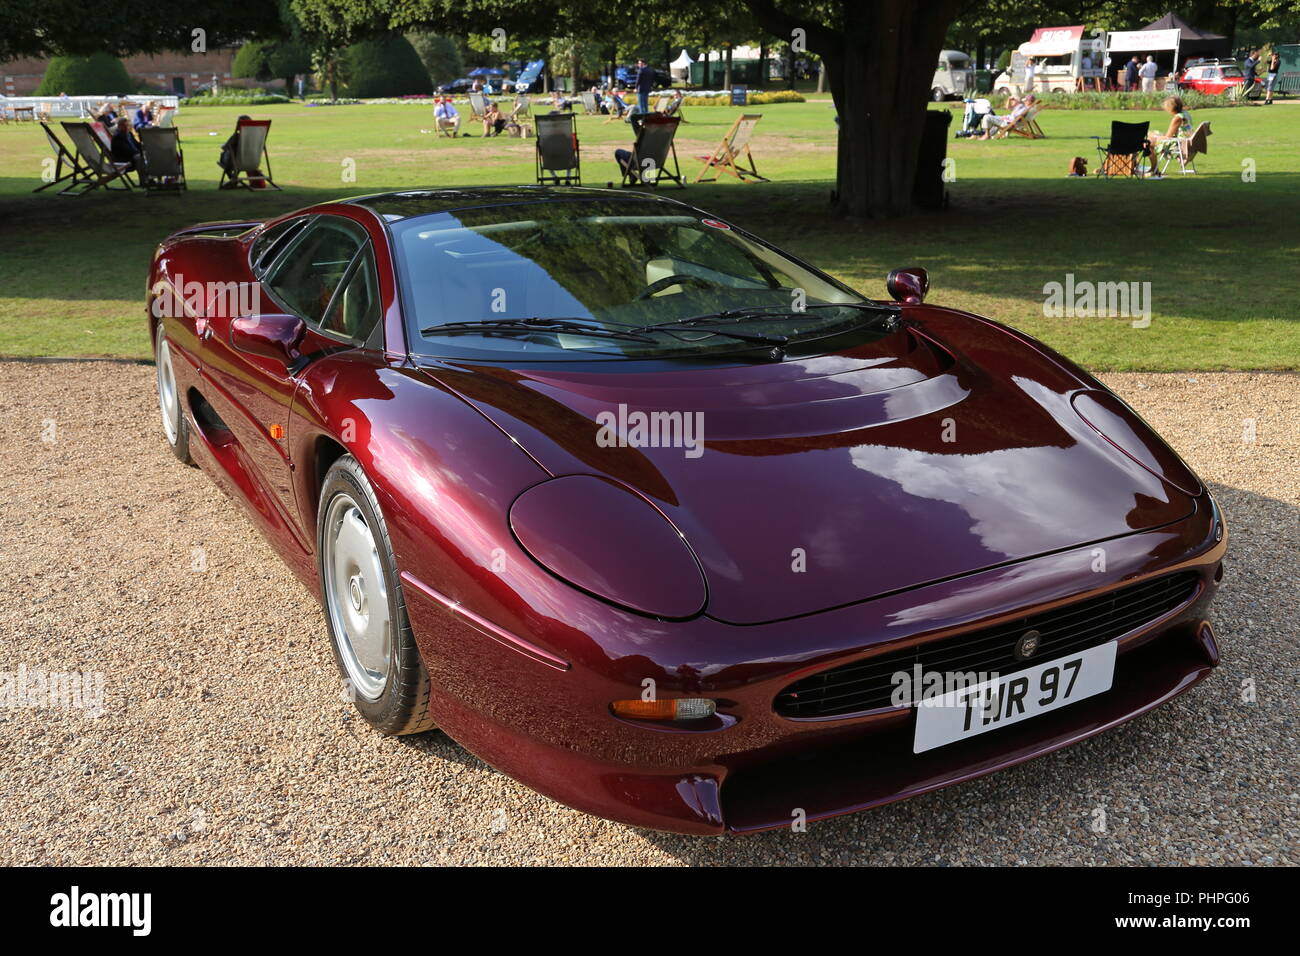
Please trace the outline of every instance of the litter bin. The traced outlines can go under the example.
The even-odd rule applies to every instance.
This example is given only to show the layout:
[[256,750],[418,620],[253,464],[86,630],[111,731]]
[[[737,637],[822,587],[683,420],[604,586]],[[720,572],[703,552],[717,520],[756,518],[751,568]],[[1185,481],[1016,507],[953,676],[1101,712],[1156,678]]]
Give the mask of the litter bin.
[[917,169],[913,192],[913,203],[924,208],[940,208],[946,205],[947,199],[943,176],[948,131],[953,115],[950,110],[926,110],[926,118],[918,154]]

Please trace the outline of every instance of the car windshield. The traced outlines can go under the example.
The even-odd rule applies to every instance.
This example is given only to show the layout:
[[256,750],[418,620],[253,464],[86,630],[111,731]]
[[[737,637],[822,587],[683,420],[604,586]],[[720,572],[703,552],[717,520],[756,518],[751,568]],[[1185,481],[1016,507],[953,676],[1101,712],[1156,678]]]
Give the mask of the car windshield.
[[690,208],[667,203],[614,199],[506,203],[391,221],[411,352],[431,356],[542,360],[649,358],[754,350],[769,340],[796,343],[872,325],[874,303],[839,283]]

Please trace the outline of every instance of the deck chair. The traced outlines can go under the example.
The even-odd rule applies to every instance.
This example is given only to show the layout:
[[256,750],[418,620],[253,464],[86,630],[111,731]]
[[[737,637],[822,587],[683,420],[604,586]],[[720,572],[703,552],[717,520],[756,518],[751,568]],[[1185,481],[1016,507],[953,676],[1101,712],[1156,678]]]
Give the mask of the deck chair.
[[601,111],[597,100],[597,96],[594,92],[588,91],[579,94],[585,113],[589,115],[597,114]]
[[671,96],[667,105],[662,111],[663,115],[676,117],[683,123],[690,122],[685,118],[683,106],[684,99],[678,100]]
[[[699,157],[705,164],[694,182],[716,181],[721,173],[732,175],[742,182],[761,181],[771,181],[758,173],[750,150],[750,141],[761,114],[742,114],[711,155]],[[711,170],[715,175],[705,178]]]
[[134,190],[129,174],[133,167],[128,163],[114,163],[108,149],[92,129],[92,125],[84,122],[62,122],[63,127],[76,152],[79,162],[68,185],[59,194],[81,195],[98,188]]
[[1150,125],[1149,121],[1140,123],[1128,123],[1112,120],[1109,142],[1103,147],[1100,136],[1094,136],[1099,157],[1096,175],[1105,177],[1120,176],[1138,177],[1142,174],[1141,162]]
[[680,118],[651,113],[638,118],[635,122],[638,128],[630,159],[625,165],[620,163],[623,175],[621,186],[647,185],[655,189],[665,179],[675,182],[681,189],[686,187],[680,172],[675,151],[674,137],[680,122]]
[[[607,115],[604,122],[606,123],[622,121],[629,113],[631,109],[630,105],[618,93],[614,93],[615,104],[615,108],[611,109]],[[617,108],[620,103],[622,106],[622,112]]]
[[1034,106],[1028,110],[1015,122],[999,128],[993,138],[1006,138],[1012,135],[1016,135],[1031,139],[1038,139],[1045,138],[1045,135],[1037,123],[1036,116],[1042,108],[1038,106]]
[[259,178],[267,185],[277,190],[281,188],[273,182],[266,144],[271,124],[271,120],[239,120],[235,131],[239,134],[231,169],[224,168],[218,187],[219,189],[254,188],[254,184]]
[[482,121],[484,117],[486,109],[486,94],[479,92],[470,92],[468,95],[471,111],[470,121]]
[[51,150],[55,157],[55,177],[51,180],[34,189],[33,192],[38,192],[57,184],[74,178],[78,173],[80,165],[76,155],[68,150],[48,125],[42,120],[41,125]]
[[511,114],[510,115],[512,119],[517,119],[521,117],[531,117],[531,102],[528,96],[524,94],[518,94],[515,99]]
[[162,128],[172,128],[174,123],[176,107],[168,106],[160,106],[158,113],[158,120],[156,125]]
[[1176,158],[1179,163],[1181,172],[1185,175],[1189,173],[1197,173],[1194,163],[1196,155],[1208,154],[1207,138],[1212,134],[1209,121],[1202,121],[1196,128],[1190,137],[1184,137],[1169,141],[1169,148],[1164,151],[1160,172],[1162,176]]
[[661,114],[666,114],[672,99],[671,95],[661,95],[657,98],[653,108],[653,112]]
[[538,184],[581,185],[579,143],[576,131],[576,117],[571,113],[553,113],[536,116],[536,154],[537,180]]
[[142,150],[142,162],[141,183],[146,190],[146,195],[158,192],[171,192],[177,194],[187,189],[184,170],[183,154],[179,145],[179,134],[175,128],[148,127],[141,130],[139,134]]

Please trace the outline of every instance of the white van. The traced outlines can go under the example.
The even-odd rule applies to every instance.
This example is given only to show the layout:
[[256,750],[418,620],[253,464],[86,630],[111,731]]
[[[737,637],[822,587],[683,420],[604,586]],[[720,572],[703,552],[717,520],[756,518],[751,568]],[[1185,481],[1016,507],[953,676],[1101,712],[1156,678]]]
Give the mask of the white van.
[[1081,77],[1088,88],[1104,73],[1104,40],[1100,37],[1084,37],[1084,26],[1038,28],[1031,39],[1012,52],[1010,67],[995,78],[992,89],[1000,95],[1014,94],[1020,97],[1030,90],[1026,89],[1026,67],[1028,58],[1032,56],[1035,62],[1034,92],[1074,92]]
[[966,53],[954,50],[941,50],[932,83],[932,99],[937,102],[943,101],[951,96],[964,97],[975,91],[975,73],[971,59]]

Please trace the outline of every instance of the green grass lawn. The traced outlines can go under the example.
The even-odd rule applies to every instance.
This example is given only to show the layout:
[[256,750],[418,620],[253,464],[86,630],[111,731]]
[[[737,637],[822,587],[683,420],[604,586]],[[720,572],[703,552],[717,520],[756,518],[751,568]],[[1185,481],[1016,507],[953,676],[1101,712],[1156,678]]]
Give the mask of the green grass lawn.
[[[1156,114],[1048,110],[1039,116],[1048,138],[1040,141],[948,141],[948,156],[955,160],[950,209],[899,221],[855,223],[832,217],[827,206],[835,169],[835,123],[831,102],[766,105],[753,147],[759,168],[773,183],[748,185],[729,182],[666,191],[744,226],[803,257],[872,296],[884,296],[883,277],[893,266],[922,265],[931,271],[930,301],[986,314],[1034,335],[1095,370],[1294,369],[1300,366],[1300,234],[1292,228],[1300,205],[1300,110],[1295,104],[1197,111],[1194,120],[1211,119],[1214,133],[1199,176],[1148,182],[1069,179],[1065,174],[1071,156],[1085,156],[1095,165],[1092,135],[1107,133],[1111,119],[1164,121]],[[156,243],[175,228],[203,220],[266,217],[326,199],[405,187],[527,183],[533,181],[533,140],[434,137],[430,107],[409,105],[309,107],[292,104],[251,111],[275,120],[269,142],[274,175],[284,192],[217,192],[217,153],[241,108],[183,109],[179,121],[191,191],[179,197],[92,193],[80,198],[32,192],[48,152],[39,126],[0,126],[0,355],[149,355],[142,310],[147,267]],[[1128,317],[1050,318],[1044,315],[1044,284],[1065,281],[1066,273],[1093,282],[1151,282],[1152,325],[1134,330]],[[631,139],[627,125],[579,117],[585,184],[602,186],[616,175],[612,151]],[[681,165],[691,176],[737,115],[731,107],[691,107],[677,140]],[[1244,161],[1254,163],[1255,181],[1242,181]]]

